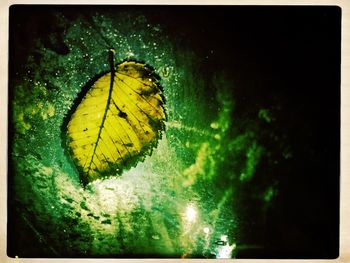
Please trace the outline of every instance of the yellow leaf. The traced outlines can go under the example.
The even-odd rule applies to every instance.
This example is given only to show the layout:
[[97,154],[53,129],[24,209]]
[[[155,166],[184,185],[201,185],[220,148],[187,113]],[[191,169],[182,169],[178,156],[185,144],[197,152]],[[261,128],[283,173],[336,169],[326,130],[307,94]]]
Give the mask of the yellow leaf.
[[81,175],[83,183],[87,183],[102,177],[112,175],[120,175],[123,169],[128,168],[133,165],[151,151],[160,137],[165,121],[164,101],[158,79],[146,65],[132,61],[126,61],[114,67],[113,59],[111,59],[111,71],[101,77],[93,84],[72,115],[67,127],[68,143],[72,157]]

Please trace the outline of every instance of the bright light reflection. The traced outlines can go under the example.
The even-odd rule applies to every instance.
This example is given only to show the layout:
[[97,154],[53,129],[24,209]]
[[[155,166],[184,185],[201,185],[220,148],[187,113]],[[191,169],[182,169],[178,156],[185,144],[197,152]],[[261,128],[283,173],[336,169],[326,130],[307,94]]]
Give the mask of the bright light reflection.
[[189,205],[188,207],[187,205],[186,212],[186,218],[188,222],[193,222],[195,221],[197,216],[197,212],[195,208],[193,206]]
[[227,242],[228,238],[227,240],[227,235],[222,235],[220,239],[221,239],[221,241]]
[[216,258],[224,258],[226,259],[231,258],[232,254],[232,251],[236,248],[236,244],[232,244],[231,246],[227,244],[228,245],[223,246],[218,249],[218,252]]
[[203,230],[204,233],[207,234],[208,234],[210,230],[209,229],[208,227],[204,227]]

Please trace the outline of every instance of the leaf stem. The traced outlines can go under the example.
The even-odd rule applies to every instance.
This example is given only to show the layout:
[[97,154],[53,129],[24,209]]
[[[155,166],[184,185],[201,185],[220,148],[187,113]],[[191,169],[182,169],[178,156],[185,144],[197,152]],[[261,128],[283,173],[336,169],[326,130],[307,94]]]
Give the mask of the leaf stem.
[[109,55],[109,59],[110,69],[113,76],[114,76],[115,70],[114,61],[115,49],[111,48],[108,51]]

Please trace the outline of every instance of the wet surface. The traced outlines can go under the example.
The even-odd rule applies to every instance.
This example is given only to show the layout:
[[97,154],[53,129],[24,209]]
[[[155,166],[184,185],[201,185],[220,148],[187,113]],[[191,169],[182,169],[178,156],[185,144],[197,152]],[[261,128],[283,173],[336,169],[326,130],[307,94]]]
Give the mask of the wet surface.
[[[337,158],[339,133],[326,127],[337,127],[339,119],[339,91],[337,69],[336,36],[331,35],[336,26],[337,10],[318,11],[296,24],[291,23],[296,14],[303,16],[304,12],[288,13],[286,25],[303,39],[317,41],[324,37],[335,41],[324,45],[330,47],[330,53],[323,53],[327,62],[310,71],[311,63],[299,68],[299,74],[290,71],[301,56],[308,62],[318,55],[317,50],[313,54],[309,45],[300,47],[298,37],[284,47],[289,48],[297,46],[298,54],[285,55],[286,64],[281,64],[280,49],[275,49],[277,39],[282,46],[286,32],[277,38],[263,41],[259,34],[261,28],[253,28],[251,24],[236,24],[245,20],[243,15],[264,17],[265,12],[236,10],[212,12],[213,22],[203,23],[210,9],[203,8],[200,13],[191,15],[190,9],[180,11],[177,23],[174,14],[155,12],[149,8],[116,7],[109,11],[102,7],[95,11],[85,7],[78,10],[74,8],[48,9],[45,15],[37,16],[36,11],[29,13],[18,7],[12,15],[10,90],[10,152],[9,193],[10,229],[16,237],[9,240],[11,256],[28,257],[180,257],[211,258],[256,257],[333,257],[337,246],[338,173]],[[123,172],[122,176],[97,180],[84,187],[80,182],[80,176],[66,151],[61,128],[82,88],[92,79],[109,69],[107,50],[112,47],[116,49],[117,63],[129,59],[144,62],[152,67],[159,76],[164,91],[167,119],[165,131],[156,148],[135,167]],[[280,31],[272,19],[261,26],[269,37]],[[299,29],[306,20],[314,36],[307,39],[308,32],[300,33]],[[319,76],[319,69],[330,73],[324,79],[316,80],[312,77]],[[282,21],[284,16],[271,11],[275,20]],[[310,99],[316,89],[319,96],[311,103]],[[225,25],[232,12],[237,18]],[[329,108],[327,112],[320,113],[326,101]],[[303,89],[301,96],[296,90],[298,82]],[[322,32],[318,34],[319,24],[325,25]],[[326,159],[328,166],[325,172],[322,165]],[[290,65],[284,72],[280,65]],[[327,83],[334,88],[327,93]],[[316,231],[325,225],[323,234]],[[328,241],[318,240],[323,235]],[[254,41],[263,42],[258,46]]]

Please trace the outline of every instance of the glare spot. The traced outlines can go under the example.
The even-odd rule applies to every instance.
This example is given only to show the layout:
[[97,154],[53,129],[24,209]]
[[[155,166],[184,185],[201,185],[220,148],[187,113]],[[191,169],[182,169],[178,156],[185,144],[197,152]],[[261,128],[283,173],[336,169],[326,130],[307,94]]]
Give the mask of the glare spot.
[[208,227],[204,227],[203,230],[204,233],[207,234],[208,234],[210,230],[209,229]]
[[189,205],[188,207],[187,205],[186,212],[186,218],[188,222],[193,222],[195,221],[197,216],[197,212],[195,208],[191,205]]
[[236,248],[236,244],[232,244],[231,246],[227,244],[226,245],[219,248],[218,251],[216,258],[225,258],[227,259],[232,257],[232,251]]
[[132,57],[136,55],[132,52],[130,51],[129,51],[127,52],[126,53],[127,58],[128,57]]
[[214,122],[210,124],[210,127],[213,129],[218,129],[219,128],[219,124],[216,122]]
[[156,235],[152,235],[152,239],[157,240],[161,239],[160,238],[158,234],[154,234]]
[[221,235],[221,238],[219,238],[223,241],[227,242],[228,241],[227,236],[228,235]]
[[220,140],[221,138],[220,134],[215,134],[214,137],[216,140]]

